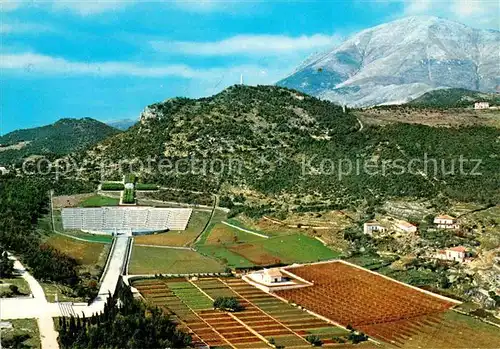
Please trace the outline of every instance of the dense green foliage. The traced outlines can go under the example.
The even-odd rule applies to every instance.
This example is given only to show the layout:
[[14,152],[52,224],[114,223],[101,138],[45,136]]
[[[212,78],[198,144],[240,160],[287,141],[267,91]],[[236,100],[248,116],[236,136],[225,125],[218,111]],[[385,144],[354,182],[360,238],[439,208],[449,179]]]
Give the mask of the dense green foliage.
[[141,183],[137,183],[135,186],[135,189],[138,190],[158,190],[158,185],[152,184]]
[[122,183],[108,182],[102,183],[101,190],[118,191],[120,191],[124,189],[124,184]]
[[452,88],[448,89],[441,89],[428,92],[412,101],[407,104],[411,106],[439,108],[454,108],[473,107],[475,102],[488,102],[492,105],[500,105],[500,95],[491,93],[491,94],[474,91],[458,88]]
[[154,348],[187,348],[191,343],[191,336],[177,329],[175,323],[170,320],[158,308],[146,308],[140,300],[135,300],[129,288],[123,285],[118,288],[116,295],[109,297],[103,313],[87,318],[59,318],[59,342],[62,349],[92,348],[96,349],[103,348],[131,349]]
[[48,178],[40,177],[24,177],[26,178],[4,176],[0,178],[0,244],[5,249],[21,257],[22,261],[31,269],[34,277],[42,281],[53,281],[62,283],[71,287],[82,297],[93,297],[95,290],[87,287],[91,280],[80,277],[77,272],[77,262],[72,258],[45,244],[41,243],[41,232],[35,228],[38,219],[48,213],[49,197],[48,193],[51,188],[62,194],[78,193],[89,186],[71,181],[53,181]]
[[81,119],[62,119],[53,124],[35,128],[14,131],[5,135],[0,137],[0,164],[13,163],[31,155],[42,155],[52,158],[84,149],[120,132],[116,129],[96,120],[88,118]]
[[9,258],[7,252],[0,245],[0,278],[9,278],[13,276],[14,268],[14,261],[10,259]]
[[[343,113],[341,107],[288,89],[268,86],[234,86],[213,97],[194,100],[176,98],[148,107],[149,117],[125,132],[105,141],[103,147],[81,156],[88,161],[95,164],[137,159],[144,160],[153,156],[151,169],[136,172],[145,181],[179,189],[215,192],[227,195],[235,188],[243,188],[271,199],[268,209],[274,210],[276,205],[286,203],[289,207],[306,210],[328,206],[339,208],[357,204],[368,197],[434,197],[440,194],[456,200],[485,202],[500,200],[500,146],[498,129],[487,127],[435,128],[421,125],[397,124],[382,126],[364,125],[362,132],[353,112]],[[115,170],[109,168],[109,176],[116,176]],[[459,159],[465,159],[465,163],[460,166]],[[232,205],[225,199],[224,205]]]
[[135,203],[135,193],[134,189],[125,189],[123,193],[123,203],[127,204],[131,204]]
[[244,309],[244,308],[235,297],[218,297],[214,300],[213,305],[214,309],[218,309],[232,311],[240,311]]
[[205,205],[209,206],[213,205],[213,196],[209,193],[193,193],[188,191],[180,190],[169,190],[163,189],[156,192],[146,193],[144,197],[159,200],[169,202],[178,202],[191,204],[196,205]]

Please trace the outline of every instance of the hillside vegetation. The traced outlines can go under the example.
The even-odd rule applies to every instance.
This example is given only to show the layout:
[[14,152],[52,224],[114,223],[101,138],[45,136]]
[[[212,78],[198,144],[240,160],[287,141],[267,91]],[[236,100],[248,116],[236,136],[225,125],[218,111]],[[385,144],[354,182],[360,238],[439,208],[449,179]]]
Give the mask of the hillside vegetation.
[[492,105],[500,105],[500,95],[492,93],[482,93],[482,92],[456,88],[452,88],[450,89],[441,89],[428,92],[408,103],[408,105],[421,107],[444,108],[462,108],[473,107],[474,103],[483,101],[488,102]]
[[[308,210],[318,206],[336,208],[354,204],[362,200],[377,200],[387,197],[434,197],[442,195],[458,200],[483,202],[500,199],[500,158],[500,131],[492,127],[478,126],[442,128],[397,123],[383,126],[364,125],[362,129],[354,113],[348,111],[344,113],[339,106],[285,88],[266,86],[253,87],[234,86],[214,96],[197,100],[178,98],[151,105],[142,114],[141,122],[125,132],[107,140],[85,153],[80,154],[81,159],[96,164],[139,159],[146,165],[148,156],[158,162],[163,161],[161,170],[153,165],[149,170],[136,166],[133,170],[139,172],[144,180],[165,186],[191,190],[221,192],[231,198],[238,197],[239,205],[250,205],[248,197],[259,198],[260,211],[279,206]],[[435,159],[437,173],[430,173],[423,162],[425,158]],[[209,167],[211,159],[224,164],[223,170]],[[412,168],[397,172],[395,162]],[[109,177],[116,177],[116,168],[107,167]],[[462,166],[463,174],[459,174],[459,158],[468,159]],[[364,164],[375,163],[376,170],[363,168]],[[347,164],[351,165],[351,172],[345,173]],[[381,169],[384,161],[390,164]],[[242,166],[236,168],[230,163]]]
[[101,122],[90,118],[85,118],[81,119],[62,119],[53,124],[29,129],[17,130],[0,137],[0,164],[12,163],[32,155],[40,155],[52,157],[68,154],[72,152],[82,150],[120,132],[120,131]]

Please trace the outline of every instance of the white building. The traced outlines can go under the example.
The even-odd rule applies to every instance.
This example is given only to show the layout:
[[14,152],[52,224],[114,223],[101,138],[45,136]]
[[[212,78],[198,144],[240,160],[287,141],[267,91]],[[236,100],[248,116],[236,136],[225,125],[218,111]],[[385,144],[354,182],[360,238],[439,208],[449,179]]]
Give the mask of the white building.
[[0,166],[0,175],[4,175],[9,173],[9,170],[5,167],[4,166]]
[[414,225],[406,221],[399,221],[401,222],[397,223],[397,229],[398,229],[403,232],[408,233],[413,233],[417,231],[417,227]]
[[273,283],[277,283],[281,282],[285,280],[282,273],[281,272],[278,268],[273,268],[269,269],[264,269],[262,278],[263,282],[270,284]]
[[474,109],[478,110],[485,109],[489,109],[489,107],[490,107],[488,102],[476,102],[474,105]]
[[379,222],[373,221],[369,221],[364,223],[364,227],[363,228],[364,234],[369,235],[373,235],[373,232],[385,232],[386,230],[387,229],[378,223]]
[[457,261],[462,263],[465,261],[466,255],[466,248],[462,246],[456,246],[458,247],[449,248],[442,250],[438,251],[437,256],[438,259],[446,260],[451,261]]
[[438,229],[458,229],[459,225],[457,223],[456,218],[453,217],[448,215],[439,215],[434,218],[434,224],[436,224]]

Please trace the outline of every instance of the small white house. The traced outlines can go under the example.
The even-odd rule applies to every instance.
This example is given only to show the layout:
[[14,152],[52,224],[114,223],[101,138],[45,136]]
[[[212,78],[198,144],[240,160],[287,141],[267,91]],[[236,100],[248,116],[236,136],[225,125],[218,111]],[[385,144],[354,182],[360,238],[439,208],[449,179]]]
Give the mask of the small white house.
[[371,235],[373,235],[373,232],[385,232],[386,230],[386,228],[381,225],[377,222],[372,220],[373,221],[368,221],[364,223],[364,227],[363,228],[364,234]]
[[466,255],[466,248],[462,246],[456,246],[458,247],[449,248],[442,250],[438,251],[437,258],[439,259],[451,261],[457,261],[462,263],[465,261]]
[[0,166],[0,175],[4,175],[9,173],[9,170],[5,167],[4,166]]
[[414,225],[406,221],[399,221],[401,222],[397,223],[397,228],[401,231],[407,233],[413,233],[417,231],[417,227]]
[[283,275],[279,269],[277,268],[273,268],[269,269],[264,269],[263,274],[263,281],[268,284],[273,283],[278,283],[284,281],[284,279]]
[[474,109],[478,110],[485,109],[489,109],[489,107],[490,107],[488,102],[476,102],[474,105]]
[[453,217],[448,215],[439,215],[434,218],[434,224],[436,224],[437,228],[442,229],[457,229],[460,227],[457,223],[456,218]]

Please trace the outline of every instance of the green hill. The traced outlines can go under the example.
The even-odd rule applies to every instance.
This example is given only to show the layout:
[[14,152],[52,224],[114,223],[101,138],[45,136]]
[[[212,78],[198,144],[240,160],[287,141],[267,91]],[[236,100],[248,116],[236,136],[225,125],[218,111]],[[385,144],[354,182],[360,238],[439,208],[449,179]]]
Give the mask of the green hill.
[[474,103],[482,101],[488,102],[492,105],[500,105],[500,94],[485,93],[463,89],[455,88],[449,89],[441,89],[428,92],[412,101],[407,104],[413,106],[429,107],[452,108],[456,108],[473,107]]
[[4,164],[16,162],[26,157],[33,155],[42,155],[52,157],[63,155],[82,150],[120,132],[120,131],[101,122],[90,118],[84,118],[82,119],[62,119],[53,124],[29,129],[17,130],[0,137],[0,164]]
[[[78,156],[97,167],[104,163],[135,159],[135,171],[141,174],[142,180],[182,189],[218,192],[225,197],[225,205],[231,205],[227,197],[260,210],[278,206],[307,210],[317,206],[338,207],[355,204],[361,200],[379,200],[385,197],[423,197],[434,198],[440,194],[459,200],[486,201],[500,199],[500,157],[499,129],[483,126],[452,128],[438,128],[397,123],[385,126],[363,125],[362,131],[354,112],[343,113],[339,106],[285,88],[268,86],[234,86],[214,96],[197,100],[181,98],[172,99],[146,107],[140,122],[127,131],[106,140],[97,147]],[[460,157],[467,159],[481,159],[480,167],[476,169],[476,162],[470,161],[462,165],[462,174],[458,173]],[[424,158],[435,160],[437,174],[433,173],[432,163],[425,168]],[[118,178],[118,169],[107,166],[109,177]],[[453,174],[447,173],[453,165],[456,169]],[[480,171],[482,175],[475,175],[474,170]]]

